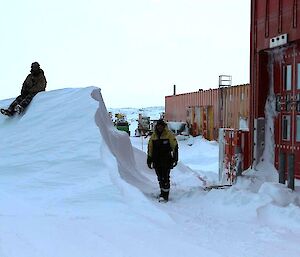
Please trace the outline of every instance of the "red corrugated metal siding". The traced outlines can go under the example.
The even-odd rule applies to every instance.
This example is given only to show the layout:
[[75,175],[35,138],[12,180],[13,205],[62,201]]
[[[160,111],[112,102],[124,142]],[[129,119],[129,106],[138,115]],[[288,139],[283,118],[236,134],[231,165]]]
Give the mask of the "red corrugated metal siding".
[[[249,107],[249,97],[247,97],[249,90],[250,85],[246,84],[248,85],[242,85],[231,87],[223,88],[224,107],[223,122],[225,128],[228,128],[239,129],[240,121],[241,118],[248,119],[250,105]],[[242,96],[244,98],[241,100]]]
[[[213,115],[209,115],[213,121],[214,138],[217,138],[217,133],[219,126],[219,89],[211,89],[209,90],[199,91],[190,93],[182,94],[171,96],[166,96],[165,100],[166,106],[166,114],[165,116],[167,121],[186,121],[186,111],[188,107],[194,107],[199,106],[206,107],[211,106],[213,111]],[[239,128],[239,120],[241,116],[248,118],[249,112],[249,97],[248,99],[249,86],[248,84],[231,87],[225,88],[223,89],[226,90],[226,109],[224,113],[226,122],[225,126],[229,128]],[[244,100],[240,102],[240,96],[242,92],[244,95]],[[240,107],[236,108],[238,104]]]

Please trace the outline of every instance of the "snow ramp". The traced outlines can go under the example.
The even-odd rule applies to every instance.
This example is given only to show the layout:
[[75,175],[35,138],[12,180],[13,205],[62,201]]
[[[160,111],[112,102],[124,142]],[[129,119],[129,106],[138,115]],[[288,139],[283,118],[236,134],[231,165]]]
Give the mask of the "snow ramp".
[[[33,166],[42,167],[52,163],[72,162],[76,163],[80,160],[93,160],[98,159],[100,162],[105,163],[105,158],[102,154],[101,149],[103,143],[107,145],[110,151],[116,159],[119,173],[122,179],[135,186],[143,192],[147,193],[155,191],[155,183],[142,174],[145,167],[137,167],[134,158],[133,151],[129,137],[126,133],[116,130],[111,121],[101,95],[100,90],[93,87],[80,89],[66,89],[43,92],[39,94],[35,97],[24,115],[11,118],[3,116],[0,117],[0,132],[2,136],[0,148],[1,154],[0,168],[19,170],[23,167]],[[1,107],[7,107],[13,99],[1,101]],[[97,103],[90,98],[90,94],[93,90],[93,97],[100,103],[97,110]],[[94,115],[101,134],[97,133],[96,127],[94,121]]]
[[[118,163],[118,169],[121,176],[124,180],[133,185],[139,188],[142,192],[149,193],[153,192],[155,188],[150,185],[153,185],[153,181],[151,181],[145,176],[141,172],[143,168],[138,169],[135,162],[133,150],[130,140],[127,133],[120,131],[116,130],[108,114],[100,89],[94,89],[91,95],[95,100],[99,102],[99,106],[96,112],[95,117],[95,121],[106,144],[109,148],[113,155],[115,156]],[[144,163],[146,163],[146,158],[144,158]]]
[[[17,203],[24,212],[40,212],[46,209],[56,212],[60,209],[83,214],[87,212],[98,213],[101,204],[124,202],[134,208],[136,204],[148,207],[139,209],[139,213],[151,208],[153,212],[160,212],[157,208],[153,208],[144,194],[158,191],[155,173],[147,177],[146,166],[146,157],[144,153],[140,153],[143,165],[136,166],[132,147],[128,135],[115,129],[111,123],[103,101],[99,103],[91,98],[91,91],[100,89],[93,87],[86,88],[71,88],[39,93],[32,101],[25,114],[12,117],[0,116],[0,132],[2,136],[0,146],[0,173],[2,185],[0,192],[0,198],[8,201],[7,205],[2,201],[8,213],[15,213],[15,209],[9,202]],[[0,107],[7,107],[13,99],[0,101]],[[95,116],[99,126],[99,129],[95,123]],[[142,214],[148,216],[147,212]]]
[[[142,193],[157,192],[157,183],[155,173],[146,168],[146,154],[138,151],[139,160],[135,160],[136,150],[132,148],[127,134],[117,131],[110,121],[99,89],[92,87],[87,88],[63,89],[40,93],[35,97],[24,115],[11,118],[0,116],[0,242],[0,257],[86,257],[97,257],[101,256],[118,257],[136,256],[153,257],[167,256],[182,257],[207,256],[216,257],[221,256],[209,250],[207,246],[197,241],[165,211],[163,206],[147,197]],[[6,107],[13,99],[0,101],[0,107]],[[161,238],[167,239],[162,245]]]

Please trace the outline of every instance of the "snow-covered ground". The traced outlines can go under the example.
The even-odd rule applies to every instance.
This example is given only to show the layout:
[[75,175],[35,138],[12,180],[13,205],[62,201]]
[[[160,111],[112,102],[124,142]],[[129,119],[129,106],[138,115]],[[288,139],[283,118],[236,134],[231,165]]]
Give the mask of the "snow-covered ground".
[[[99,90],[90,88],[65,89],[41,93],[35,97],[24,116],[11,118],[0,116],[0,257],[156,257],[165,256],[180,257],[184,256],[227,257],[293,257],[300,256],[299,244],[300,240],[300,183],[296,180],[296,190],[292,191],[277,183],[278,179],[274,167],[266,163],[259,165],[257,171],[249,170],[231,189],[204,191],[204,186],[218,182],[218,143],[207,141],[200,137],[179,141],[179,164],[172,170],[170,200],[167,204],[158,203],[155,197],[159,190],[154,172],[146,167],[147,138],[139,137],[129,137],[126,133],[115,130],[110,121]],[[126,113],[133,126],[141,109],[127,108],[120,110]],[[153,107],[143,111],[148,112],[151,118],[158,118],[163,107]],[[0,101],[1,108],[7,106],[12,99]]]

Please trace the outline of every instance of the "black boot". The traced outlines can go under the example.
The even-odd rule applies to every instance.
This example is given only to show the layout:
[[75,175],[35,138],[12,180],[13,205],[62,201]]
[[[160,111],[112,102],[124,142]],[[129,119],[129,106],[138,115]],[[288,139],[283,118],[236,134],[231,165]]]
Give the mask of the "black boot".
[[163,197],[165,201],[168,201],[169,195],[169,191],[163,191],[162,197]]
[[1,113],[4,115],[11,116],[13,116],[14,113],[9,109],[1,109]]
[[19,114],[21,114],[24,110],[24,109],[21,105],[17,104],[14,109],[14,111],[18,113]]
[[159,202],[167,202],[169,197],[169,191],[166,191],[166,189],[161,189],[161,192],[159,196]]

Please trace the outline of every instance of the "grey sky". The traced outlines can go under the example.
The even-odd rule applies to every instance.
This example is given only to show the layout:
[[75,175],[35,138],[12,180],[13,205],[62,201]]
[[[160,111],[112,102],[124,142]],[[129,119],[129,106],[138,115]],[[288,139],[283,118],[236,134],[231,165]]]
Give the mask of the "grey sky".
[[229,74],[233,76],[233,85],[249,83],[250,7],[250,0],[141,0],[25,0],[1,0],[0,17],[0,30],[1,34],[0,49],[1,53],[0,92],[0,100],[17,96],[33,61],[38,61],[44,70],[48,81],[47,90],[51,90],[68,87],[84,87],[94,85],[102,88],[102,93],[108,107],[140,107],[164,105],[164,96],[173,94],[173,84],[177,84],[177,92],[182,93],[217,87],[219,74]]

